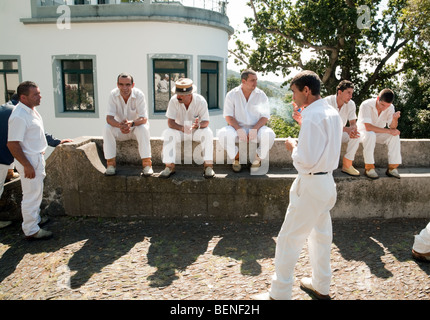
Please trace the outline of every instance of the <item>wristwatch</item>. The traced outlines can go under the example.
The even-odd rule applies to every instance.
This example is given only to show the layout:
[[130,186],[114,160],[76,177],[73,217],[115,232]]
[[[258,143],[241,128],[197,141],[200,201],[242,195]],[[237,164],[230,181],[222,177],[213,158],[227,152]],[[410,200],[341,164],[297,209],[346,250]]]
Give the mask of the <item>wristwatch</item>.
[[133,120],[131,126],[132,127],[136,126],[135,125],[135,122]]

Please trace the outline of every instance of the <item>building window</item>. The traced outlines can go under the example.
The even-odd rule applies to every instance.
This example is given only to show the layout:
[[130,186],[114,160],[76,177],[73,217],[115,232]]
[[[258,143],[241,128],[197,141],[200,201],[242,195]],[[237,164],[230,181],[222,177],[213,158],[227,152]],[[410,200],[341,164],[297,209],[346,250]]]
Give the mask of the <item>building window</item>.
[[19,84],[19,79],[18,60],[0,60],[0,105],[10,101],[11,97],[16,91]]
[[201,79],[200,77],[201,82],[200,86],[201,90],[201,94],[206,100],[208,104],[208,109],[215,109],[219,107],[219,69],[218,62],[214,61],[210,61],[202,60],[201,63]]
[[93,65],[93,61],[89,59],[87,60],[61,60],[62,76],[63,98],[64,112],[95,112]]
[[183,77],[187,77],[187,60],[167,59],[153,59],[154,85],[153,91],[154,93],[154,112],[163,112],[167,110],[168,103],[173,94],[171,90],[173,89],[177,80]]

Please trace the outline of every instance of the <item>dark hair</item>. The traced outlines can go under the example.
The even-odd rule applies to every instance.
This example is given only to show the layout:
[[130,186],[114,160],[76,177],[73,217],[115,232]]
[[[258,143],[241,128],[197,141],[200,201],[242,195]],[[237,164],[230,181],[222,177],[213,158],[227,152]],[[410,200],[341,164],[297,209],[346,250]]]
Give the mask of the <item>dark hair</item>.
[[306,85],[311,91],[312,95],[316,96],[320,94],[321,86],[321,81],[317,74],[312,71],[306,70],[301,72],[294,77],[290,83],[290,87],[294,84],[300,91],[304,91],[303,90]]
[[133,78],[130,74],[126,73],[122,73],[118,75],[117,79],[117,83],[119,83],[119,79],[122,78],[130,78],[131,80],[132,85],[134,83],[134,79]]
[[340,90],[343,92],[344,91],[347,89],[351,88],[354,89],[354,85],[351,81],[347,80],[343,80],[338,84],[337,88],[336,93]]
[[31,81],[27,81],[20,83],[18,87],[17,88],[17,93],[19,99],[22,95],[28,96],[30,88],[38,88],[37,84]]
[[388,103],[392,103],[394,100],[394,92],[392,90],[388,89],[384,89],[380,92],[379,97],[379,101],[387,102]]
[[251,69],[246,69],[242,71],[241,76],[241,80],[247,80],[250,74],[255,75],[257,75],[255,71]]

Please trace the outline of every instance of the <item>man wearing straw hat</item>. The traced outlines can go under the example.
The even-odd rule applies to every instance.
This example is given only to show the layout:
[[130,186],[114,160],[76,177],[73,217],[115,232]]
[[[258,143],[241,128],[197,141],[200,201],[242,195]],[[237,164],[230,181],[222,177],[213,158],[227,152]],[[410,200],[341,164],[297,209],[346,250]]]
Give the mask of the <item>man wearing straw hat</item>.
[[182,78],[175,82],[175,95],[170,99],[166,113],[168,120],[168,128],[163,133],[163,147],[162,160],[165,165],[165,169],[161,172],[159,177],[164,178],[168,178],[175,173],[175,164],[181,161],[176,159],[176,144],[182,141],[198,141],[203,155],[203,160],[197,151],[191,154],[184,152],[184,163],[191,163],[190,156],[192,156],[195,163],[199,164],[204,163],[204,178],[211,178],[215,176],[213,168],[213,133],[209,126],[209,115],[207,101],[199,94],[195,93],[195,87],[192,80],[187,78]]

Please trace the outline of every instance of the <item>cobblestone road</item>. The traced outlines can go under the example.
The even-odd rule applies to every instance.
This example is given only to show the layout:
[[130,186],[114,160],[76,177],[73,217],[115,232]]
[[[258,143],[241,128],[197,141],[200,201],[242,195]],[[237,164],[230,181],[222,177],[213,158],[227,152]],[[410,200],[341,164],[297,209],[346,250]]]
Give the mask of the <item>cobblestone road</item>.
[[[236,222],[208,221],[145,221],[137,219],[112,219],[53,217],[45,228],[54,232],[54,239],[30,243],[24,239],[19,222],[0,230],[0,300],[105,300],[122,299],[169,300],[173,299],[196,300],[248,300],[252,295],[267,291],[274,268],[274,257],[276,240],[282,221],[258,222],[249,220]],[[334,300],[428,300],[430,296],[430,264],[415,262],[410,255],[413,238],[429,222],[422,219],[390,220],[333,220],[332,268],[333,276],[330,294]],[[296,300],[311,300],[309,296],[298,287],[300,278],[311,274],[307,251],[305,246],[296,267],[296,280],[292,296]]]

